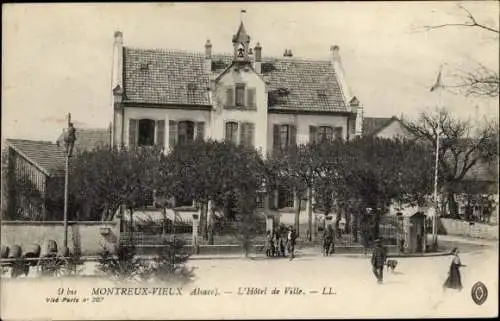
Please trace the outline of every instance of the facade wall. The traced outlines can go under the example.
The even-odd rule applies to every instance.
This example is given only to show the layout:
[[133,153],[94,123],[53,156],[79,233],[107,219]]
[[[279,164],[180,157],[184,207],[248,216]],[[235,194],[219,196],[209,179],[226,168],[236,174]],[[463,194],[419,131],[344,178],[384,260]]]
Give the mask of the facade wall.
[[[270,113],[268,117],[267,132],[268,130],[267,142],[268,146],[273,146],[273,126],[281,124],[291,124],[296,126],[297,130],[297,144],[305,144],[309,142],[310,135],[309,130],[309,126],[321,126],[342,127],[342,138],[347,140],[348,126],[348,117],[343,115],[318,115],[296,114],[280,114]],[[350,130],[352,130],[351,124],[349,124]]]
[[205,138],[209,138],[207,133],[211,125],[210,122],[210,111],[197,110],[175,109],[154,108],[134,107],[125,107],[124,118],[123,135],[125,146],[129,146],[129,129],[130,119],[149,119],[157,121],[160,120],[165,120],[165,126],[164,137],[165,147],[168,147],[169,137],[169,129],[168,125],[170,120],[179,121],[185,121],[187,120],[195,122],[205,122]]
[[466,221],[458,220],[447,218],[440,218],[440,225],[444,230],[445,234],[450,235],[466,236],[469,237],[480,238],[494,240],[498,240],[499,236],[499,229],[498,225],[492,225],[477,223],[472,224]]
[[[35,244],[41,245],[43,253],[47,240],[55,240],[58,246],[58,250],[62,248],[64,240],[64,224],[62,221],[50,222],[32,222],[10,221],[2,221],[1,226],[1,245],[6,246],[20,245],[23,253]],[[119,238],[120,230],[120,222],[117,220],[110,222],[69,222],[68,229],[68,246],[72,252],[76,247],[81,250],[82,255],[96,255],[101,252],[104,246],[117,243]]]
[[[267,94],[265,84],[261,77],[249,68],[247,71],[241,70],[237,71],[232,69],[225,74],[218,80],[213,92],[213,103],[216,109],[212,114],[213,124],[211,127],[211,137],[217,140],[221,140],[225,138],[225,124],[229,121],[238,122],[240,130],[242,122],[254,123],[254,146],[264,154],[268,151],[268,138],[267,121],[268,117],[267,108]],[[246,88],[255,88],[255,106],[235,107],[230,106],[226,101],[226,92],[227,88],[234,88],[236,84],[245,84]]]

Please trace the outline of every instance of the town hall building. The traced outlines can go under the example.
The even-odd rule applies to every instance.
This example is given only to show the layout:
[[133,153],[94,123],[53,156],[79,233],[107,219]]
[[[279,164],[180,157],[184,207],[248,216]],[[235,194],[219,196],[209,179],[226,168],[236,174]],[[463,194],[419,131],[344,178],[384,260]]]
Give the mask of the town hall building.
[[264,57],[262,47],[258,42],[253,45],[242,21],[233,38],[228,40],[228,47],[232,47],[232,54],[218,54],[213,52],[210,40],[206,40],[204,53],[189,52],[166,49],[141,49],[124,46],[122,33],[118,31],[114,33],[113,88],[113,102],[112,145],[124,147],[158,145],[167,151],[177,144],[199,138],[231,141],[235,143],[256,147],[264,156],[274,150],[281,149],[291,144],[298,144],[327,139],[349,139],[362,133],[363,108],[358,100],[350,91],[345,81],[338,46],[331,46],[328,59],[322,60],[295,58],[288,48],[280,58]]

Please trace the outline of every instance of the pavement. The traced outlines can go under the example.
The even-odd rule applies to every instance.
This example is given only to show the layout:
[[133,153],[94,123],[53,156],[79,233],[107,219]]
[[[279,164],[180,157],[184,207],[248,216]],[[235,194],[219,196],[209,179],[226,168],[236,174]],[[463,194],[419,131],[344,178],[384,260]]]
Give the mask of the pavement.
[[[462,263],[466,265],[462,270],[463,291],[443,291],[442,285],[447,276],[450,261],[450,257],[399,258],[395,272],[384,271],[384,283],[379,285],[372,273],[369,256],[350,257],[309,255],[305,252],[294,260],[284,259],[238,259],[228,260],[217,258],[189,261],[188,265],[195,268],[196,277],[193,283],[183,287],[184,296],[103,296],[103,303],[66,305],[67,309],[63,309],[63,305],[47,305],[44,300],[58,289],[71,287],[82,296],[88,295],[96,288],[119,286],[110,280],[99,278],[51,279],[2,279],[2,293],[10,293],[2,298],[2,318],[10,319],[14,316],[18,319],[81,319],[93,318],[106,319],[186,319],[329,318],[413,318],[444,317],[450,318],[477,317],[495,317],[498,313],[498,244],[488,244],[475,250],[463,251],[461,255]],[[484,282],[488,290],[487,300],[480,306],[471,299],[471,288],[478,281]],[[212,291],[218,295],[189,295],[197,289],[201,291]],[[463,239],[443,238],[443,242],[467,244]],[[16,302],[21,302],[25,308],[17,308]],[[164,286],[157,283],[146,286]]]

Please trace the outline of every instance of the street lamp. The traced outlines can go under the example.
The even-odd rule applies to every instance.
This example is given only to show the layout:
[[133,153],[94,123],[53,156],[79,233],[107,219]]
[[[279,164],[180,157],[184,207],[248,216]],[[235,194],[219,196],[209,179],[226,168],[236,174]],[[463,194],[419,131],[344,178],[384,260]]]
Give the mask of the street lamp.
[[64,240],[63,247],[66,252],[68,248],[68,200],[69,166],[69,160],[72,154],[74,148],[74,144],[76,140],[76,130],[73,125],[71,121],[71,115],[72,114],[68,113],[68,127],[64,137],[66,157],[65,158],[65,175],[64,198]]

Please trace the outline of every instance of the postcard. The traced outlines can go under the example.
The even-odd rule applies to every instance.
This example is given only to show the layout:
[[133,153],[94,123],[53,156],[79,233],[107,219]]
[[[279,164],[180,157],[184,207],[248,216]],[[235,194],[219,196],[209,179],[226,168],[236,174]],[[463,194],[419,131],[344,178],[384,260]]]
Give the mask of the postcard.
[[466,2],[342,2],[13,4],[3,5],[2,106],[1,318],[5,320],[192,319],[278,319],[498,317],[498,102],[499,86],[498,65],[499,3],[487,1]]

